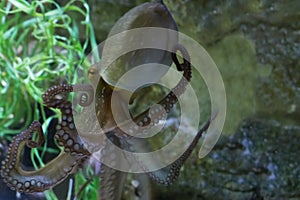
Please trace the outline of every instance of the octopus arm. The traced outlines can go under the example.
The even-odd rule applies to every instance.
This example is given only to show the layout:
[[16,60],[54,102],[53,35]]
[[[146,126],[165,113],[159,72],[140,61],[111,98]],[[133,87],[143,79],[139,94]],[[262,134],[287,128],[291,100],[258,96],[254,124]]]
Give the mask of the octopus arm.
[[[178,71],[183,71],[183,76],[177,84],[162,100],[157,103],[159,107],[148,109],[143,112],[134,118],[133,121],[136,123],[130,124],[130,125],[128,129],[129,131],[134,130],[136,125],[143,127],[147,126],[150,128],[157,124],[160,120],[164,120],[166,118],[166,114],[168,114],[174,105],[178,102],[178,98],[183,94],[192,77],[191,72],[190,57],[187,51],[182,45],[178,44],[174,46],[174,50],[179,51],[180,51],[184,58],[182,63],[179,62],[176,53],[172,53],[173,62],[174,62]],[[125,127],[127,122],[121,125]]]
[[112,200],[117,200],[121,199],[126,178],[127,174],[118,170],[102,165],[101,168],[100,179],[101,177],[100,186],[100,199],[103,200],[109,199]]
[[[20,160],[24,146],[27,145],[32,148],[39,146],[44,140],[42,131],[40,123],[35,121],[31,125],[28,129],[24,131],[20,134],[14,137],[14,138],[8,149],[7,156],[2,163],[2,167],[1,174],[4,180],[11,189],[16,190],[20,192],[41,192],[50,188],[56,185],[62,181],[73,171],[77,164],[80,157],[76,157],[72,156],[68,153],[62,152],[54,159],[41,168],[37,170],[31,171],[27,171],[22,169]],[[34,142],[31,138],[35,131],[38,133],[39,137],[38,142]]]
[[180,169],[191,154],[193,150],[196,146],[203,133],[203,132],[207,130],[210,124],[211,120],[210,120],[206,122],[206,123],[195,136],[192,142],[182,155],[174,162],[166,167],[158,170],[157,171],[149,172],[148,174],[150,178],[151,178],[158,183],[166,185],[170,185],[171,184],[178,178]]

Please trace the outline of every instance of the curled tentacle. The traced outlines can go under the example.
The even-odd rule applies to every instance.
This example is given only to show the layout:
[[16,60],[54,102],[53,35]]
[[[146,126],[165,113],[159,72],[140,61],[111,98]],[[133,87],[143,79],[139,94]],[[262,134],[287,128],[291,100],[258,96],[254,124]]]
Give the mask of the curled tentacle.
[[[73,116],[73,111],[71,102],[67,100],[66,95],[73,91],[80,91],[84,90],[89,92],[89,99],[81,104],[86,106],[92,102],[93,98],[93,88],[85,85],[75,86],[64,84],[51,87],[42,96],[44,102],[46,106],[60,109],[62,113],[62,122],[56,126],[57,131],[55,135],[60,145],[64,146],[64,152],[62,152],[53,160],[48,163],[43,167],[35,171],[24,171],[20,166],[20,162],[21,152],[26,142],[30,148],[34,148],[40,145],[44,140],[43,133],[39,122],[33,122],[31,126],[27,130],[16,136],[14,138],[9,148],[7,157],[2,164],[2,175],[5,181],[13,189],[15,189],[21,192],[39,192],[50,188],[56,185],[66,178],[72,171],[85,157],[91,155],[84,147],[79,137],[75,127]],[[36,142],[31,139],[34,132],[38,132],[38,141]]]
[[[134,156],[135,161],[139,164],[144,171],[147,172],[148,176],[156,182],[167,186],[170,185],[175,182],[179,175],[179,173],[180,169],[191,154],[192,152],[195,148],[198,142],[202,135],[208,128],[213,118],[212,118],[206,122],[204,126],[200,129],[192,141],[192,142],[180,157],[175,161],[169,165],[161,169],[155,171],[151,171],[148,167],[148,166],[144,164],[142,160],[138,159],[140,158],[136,156]],[[148,153],[151,149],[144,140],[140,140],[133,137],[125,137],[127,138],[122,138],[122,146],[124,149],[137,152],[138,151],[148,151]],[[161,162],[154,157],[153,158],[152,163],[153,163]]]
[[90,152],[85,148],[83,143],[76,129],[72,112],[72,107],[70,102],[65,102],[60,110],[61,110],[62,116],[62,121],[56,127],[56,132],[55,137],[58,141],[58,144],[64,147],[64,152],[69,152],[73,155],[84,155],[89,156]]
[[63,95],[67,94],[74,91],[89,91],[89,99],[83,104],[86,106],[92,102],[93,98],[93,90],[92,86],[88,85],[75,85],[75,86],[64,84],[60,85],[54,86],[48,89],[42,96],[45,104],[50,107],[59,108],[62,114],[62,121],[56,127],[56,132],[55,137],[60,145],[64,147],[64,152],[71,152],[72,155],[81,155],[79,156],[85,155],[89,156],[90,152],[84,148],[83,142],[81,140],[76,129],[73,116],[73,110],[71,102],[66,99]]
[[203,133],[204,132],[208,129],[209,125],[210,125],[211,119],[206,122],[206,123],[198,132],[194,138],[192,142],[182,155],[174,162],[168,166],[159,170],[151,172],[148,173],[149,177],[150,177],[158,183],[166,185],[170,185],[171,184],[178,178],[180,169],[184,163],[190,155],[197,144]]
[[80,84],[76,85],[62,84],[60,85],[56,85],[51,87],[42,95],[43,101],[48,107],[59,108],[61,108],[61,104],[68,101],[65,97],[60,95],[65,95],[71,92],[73,92],[84,91],[85,93],[80,94],[79,99],[79,104],[84,107],[90,105],[94,98],[94,90],[92,86],[90,85],[82,85]]
[[71,85],[66,84],[62,84],[60,85],[56,85],[49,88],[42,96],[44,104],[48,107],[57,108],[63,108],[63,103],[68,102],[68,101],[65,96],[67,94],[73,91],[73,86]]
[[[159,102],[157,103],[160,105],[165,109],[166,113],[169,113],[171,108],[177,103],[178,99],[178,98],[185,90],[191,78],[191,66],[189,61],[187,61],[184,57],[184,63],[180,64],[175,53],[172,53],[172,57],[174,62],[176,66],[179,71],[183,71],[183,76],[179,82],[166,97]],[[162,119],[161,111],[160,110],[156,110],[152,109],[149,117],[153,119],[160,120]],[[177,44],[175,47],[176,51],[178,49],[183,55],[189,59],[189,55],[185,48],[181,45]],[[139,116],[137,120],[136,118],[135,121],[140,121],[142,117],[143,116]],[[150,112],[148,111],[150,110],[146,111],[144,112]],[[145,122],[145,117],[144,120]]]
[[79,97],[79,105],[83,106],[84,107],[85,107],[91,104],[94,99],[94,89],[92,85],[84,85],[78,84],[73,86],[73,92],[82,91],[84,91],[84,93],[81,93]]
[[[183,71],[183,76],[176,86],[159,102],[156,104],[161,105],[155,107],[151,109],[148,109],[133,119],[133,121],[136,123],[128,127],[131,136],[134,131],[134,130],[138,130],[137,132],[141,129],[137,129],[137,125],[141,127],[143,127],[149,125],[151,125],[147,128],[150,128],[155,125],[160,121],[158,120],[163,120],[166,118],[166,114],[169,113],[173,106],[177,103],[178,99],[179,96],[183,94],[186,88],[186,87],[191,79],[191,72],[190,57],[187,51],[182,45],[178,44],[173,49],[178,50],[183,54],[184,58],[184,59],[183,63],[179,63],[179,62],[175,53],[172,54],[172,56],[173,60],[176,65],[176,66],[179,71]],[[125,123],[121,125],[124,127],[126,122]],[[138,134],[143,134],[139,132],[140,133],[135,133]],[[148,130],[143,130],[146,131]]]
[[[178,71],[183,71],[184,69],[184,68],[188,67],[189,64],[190,66],[190,57],[188,52],[184,46],[180,44],[176,44],[173,49],[174,52],[172,54],[172,59],[176,66]],[[183,60],[184,59],[182,64],[181,65],[177,57],[176,52],[179,51],[180,51],[183,56]]]
[[[20,192],[40,192],[48,189],[56,185],[65,179],[72,171],[76,166],[81,158],[72,156],[64,152],[63,152],[45,166],[35,171],[27,171],[22,169],[21,165],[20,160],[24,146],[27,143],[28,146],[33,148],[39,146],[44,140],[44,138],[40,123],[38,122],[33,122],[29,128],[18,135],[15,136],[9,146],[7,155],[2,164],[1,174],[3,179],[12,190],[16,190]],[[33,141],[32,136],[34,132],[38,132],[38,141]]]

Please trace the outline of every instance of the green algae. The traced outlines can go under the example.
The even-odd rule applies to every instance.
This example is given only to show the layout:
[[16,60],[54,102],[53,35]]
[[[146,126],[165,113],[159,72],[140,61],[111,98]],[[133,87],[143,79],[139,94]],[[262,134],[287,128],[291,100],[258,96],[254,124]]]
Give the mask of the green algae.
[[255,51],[252,42],[240,35],[231,35],[226,37],[219,42],[215,45],[207,49],[210,54],[217,65],[223,78],[225,86],[227,101],[227,109],[225,125],[223,132],[229,134],[234,132],[238,126],[241,119],[250,116],[254,114],[256,110],[255,103],[255,93],[256,67],[257,69],[256,62]]

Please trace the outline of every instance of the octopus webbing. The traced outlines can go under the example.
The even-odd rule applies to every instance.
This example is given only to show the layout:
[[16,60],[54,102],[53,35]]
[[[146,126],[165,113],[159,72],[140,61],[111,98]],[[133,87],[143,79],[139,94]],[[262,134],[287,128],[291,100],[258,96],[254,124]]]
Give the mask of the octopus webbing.
[[[48,107],[59,109],[62,115],[61,122],[57,124],[55,138],[63,149],[57,157],[37,170],[29,171],[22,169],[21,164],[22,151],[25,145],[31,148],[35,148],[42,144],[44,140],[44,134],[40,123],[35,121],[30,125],[28,129],[15,136],[9,146],[7,155],[2,164],[1,175],[8,186],[13,190],[29,193],[45,191],[55,186],[67,178],[69,174],[75,173],[78,168],[82,167],[82,163],[92,156],[91,152],[87,149],[81,139],[74,123],[72,103],[67,98],[69,93],[81,91],[85,91],[85,98],[80,98],[79,104],[84,107],[90,104],[94,97],[93,87],[90,85],[77,85],[61,84],[49,88],[42,96],[44,104]],[[134,136],[128,134],[119,128],[113,117],[110,100],[114,89],[102,79],[100,79],[95,94],[97,118],[101,127],[108,127],[109,131],[105,133],[106,137],[122,148],[126,150],[137,152],[139,147],[140,140],[136,140]],[[136,157],[136,162],[144,169],[146,174],[156,182],[165,185],[169,185],[175,181],[179,174],[180,169],[195,147],[203,132],[209,127],[210,119],[196,135],[192,142],[186,150],[175,162],[164,168],[154,171],[149,171],[146,165]],[[186,87],[191,79],[191,68],[189,55],[186,49],[180,45],[175,45],[175,50],[180,52],[184,58],[182,63],[179,62],[176,53],[172,53],[172,59],[178,70],[183,72],[183,76],[176,86],[158,103],[165,111],[167,115],[177,102],[180,95],[184,93]],[[100,175],[101,179],[101,184],[100,199],[121,199],[125,173],[112,168],[105,165],[101,165]],[[148,109],[137,116],[133,118],[135,125],[129,124],[128,126],[129,130],[133,130],[136,125],[143,127],[148,125],[155,126],[157,122],[165,117],[159,110],[155,112]],[[109,153],[114,154],[111,148]],[[35,133],[38,135],[36,140]]]

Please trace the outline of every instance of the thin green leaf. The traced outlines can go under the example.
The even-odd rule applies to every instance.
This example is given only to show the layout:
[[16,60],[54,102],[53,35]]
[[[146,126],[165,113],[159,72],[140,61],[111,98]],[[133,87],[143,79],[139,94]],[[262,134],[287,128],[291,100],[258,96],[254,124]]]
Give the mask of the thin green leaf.
[[13,5],[21,10],[26,13],[29,14],[32,12],[32,7],[30,7],[30,5],[27,1],[23,0],[9,0]]

